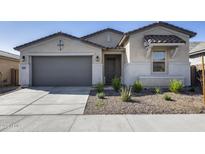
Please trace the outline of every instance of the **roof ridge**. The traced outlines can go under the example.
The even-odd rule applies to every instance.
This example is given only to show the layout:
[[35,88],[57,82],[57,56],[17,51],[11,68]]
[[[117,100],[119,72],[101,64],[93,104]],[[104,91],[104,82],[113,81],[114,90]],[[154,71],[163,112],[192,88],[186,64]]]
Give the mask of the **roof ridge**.
[[124,32],[117,30],[113,28],[107,27],[109,28],[105,28],[94,32],[87,35],[80,37],[83,39],[87,39],[85,38],[91,37],[97,34],[101,33],[105,31],[109,31],[109,30],[123,35],[124,33]]
[[15,59],[19,60],[20,58],[20,56],[19,55],[8,52],[0,50],[0,56],[9,58],[14,59]]
[[1,50],[0,51],[0,52],[4,52],[4,53],[12,55],[19,56],[19,55],[8,52]]
[[174,27],[179,29],[183,31],[187,31],[186,32],[191,34],[194,35],[190,37],[194,37],[197,33],[184,28],[177,26],[174,25],[167,22],[159,21],[159,24],[170,26],[174,28]]
[[176,31],[187,34],[188,35],[191,37],[194,37],[197,33],[191,31],[183,28],[181,27],[176,26],[168,23],[167,22],[159,21],[160,22],[155,22],[151,24],[147,25],[143,27],[141,27],[137,29],[132,30],[125,33],[125,35],[129,35],[135,33],[151,28],[155,26],[163,26],[168,28],[173,29]]
[[79,37],[69,34],[59,31],[60,32],[58,32],[48,35],[44,37],[42,37],[33,41],[31,41],[27,43],[14,47],[15,50],[19,50],[20,49],[31,45],[32,44],[37,43],[41,41],[45,40],[58,35],[62,35],[66,37],[70,37],[71,38],[76,39],[89,44],[92,45],[102,48],[104,48],[104,46],[98,44],[82,39]]

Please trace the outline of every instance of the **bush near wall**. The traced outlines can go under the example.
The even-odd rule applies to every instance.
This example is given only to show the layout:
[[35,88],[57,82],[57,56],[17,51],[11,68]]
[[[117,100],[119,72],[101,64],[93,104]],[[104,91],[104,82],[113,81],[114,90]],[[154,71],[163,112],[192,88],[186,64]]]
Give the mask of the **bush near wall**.
[[171,92],[178,93],[182,90],[183,86],[183,83],[179,80],[171,80],[170,82],[169,89]]

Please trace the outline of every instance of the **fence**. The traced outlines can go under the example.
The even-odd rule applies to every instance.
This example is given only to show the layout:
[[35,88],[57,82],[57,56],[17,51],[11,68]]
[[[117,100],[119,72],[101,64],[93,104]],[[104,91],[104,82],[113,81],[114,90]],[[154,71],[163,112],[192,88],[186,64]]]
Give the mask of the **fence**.
[[192,86],[196,86],[197,84],[197,70],[196,66],[192,65],[191,68],[191,84]]
[[16,86],[19,85],[19,70],[17,69],[11,69],[11,84],[12,86]]
[[201,67],[197,66],[191,66],[191,85],[194,86],[201,86],[202,82],[203,82],[202,79],[202,72]]

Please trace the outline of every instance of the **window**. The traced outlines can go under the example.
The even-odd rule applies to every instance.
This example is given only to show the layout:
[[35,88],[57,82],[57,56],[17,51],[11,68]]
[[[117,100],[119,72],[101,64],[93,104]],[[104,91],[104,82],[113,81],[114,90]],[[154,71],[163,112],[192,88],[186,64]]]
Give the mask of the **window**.
[[152,63],[153,67],[153,72],[164,72],[166,71],[165,67],[166,69],[166,52],[162,51],[155,51],[153,52],[152,53],[152,59],[153,65]]

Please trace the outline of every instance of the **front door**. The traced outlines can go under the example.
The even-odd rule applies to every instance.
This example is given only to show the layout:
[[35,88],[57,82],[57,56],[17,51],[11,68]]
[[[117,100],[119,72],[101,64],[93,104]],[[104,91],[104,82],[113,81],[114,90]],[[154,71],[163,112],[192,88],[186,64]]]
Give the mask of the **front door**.
[[105,83],[107,84],[111,84],[113,78],[116,77],[120,78],[121,76],[121,55],[105,55]]

